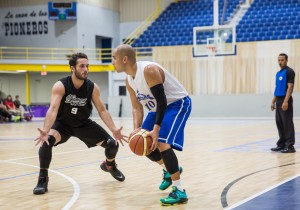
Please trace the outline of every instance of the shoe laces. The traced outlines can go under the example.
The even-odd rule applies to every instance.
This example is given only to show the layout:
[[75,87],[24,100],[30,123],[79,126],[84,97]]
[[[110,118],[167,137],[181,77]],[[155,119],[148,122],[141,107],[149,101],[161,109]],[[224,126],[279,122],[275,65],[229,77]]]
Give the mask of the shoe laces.
[[179,190],[177,188],[173,186],[172,189],[171,194],[170,192],[169,197],[177,199],[175,198],[178,198],[178,196],[176,192]]
[[110,166],[114,172],[119,172],[119,170],[118,170],[116,165],[114,166]]
[[117,164],[113,165],[114,166],[108,165],[106,161],[104,161],[105,167],[106,165],[107,170],[111,170],[115,172],[116,172],[120,171],[117,169]]
[[38,182],[38,186],[43,185],[41,184],[47,183],[48,179],[48,177],[39,177]]

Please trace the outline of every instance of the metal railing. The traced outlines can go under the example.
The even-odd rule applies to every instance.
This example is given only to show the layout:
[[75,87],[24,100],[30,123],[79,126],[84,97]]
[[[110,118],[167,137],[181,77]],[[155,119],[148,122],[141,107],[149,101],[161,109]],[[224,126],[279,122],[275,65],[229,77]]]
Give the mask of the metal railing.
[[[9,59],[16,60],[51,60],[55,61],[60,60],[68,60],[73,53],[80,52],[86,53],[90,61],[99,61],[103,63],[111,63],[112,55],[112,48],[83,48],[85,49],[79,48],[47,48],[25,47],[0,47],[0,61]],[[138,59],[152,59],[152,47],[140,47],[136,49]]]
[[[161,0],[157,0],[157,6],[156,10],[145,19],[132,33],[128,35],[128,36],[123,42],[123,44],[127,44],[132,45],[136,39],[140,37],[140,36],[151,24],[151,23],[155,21],[160,14],[161,12]],[[177,0],[176,1],[177,3]]]
[[160,13],[160,9],[158,8],[149,16],[130,34],[128,36],[123,42],[123,44],[127,44],[132,45],[137,38],[140,37],[140,36],[150,25],[159,15]]

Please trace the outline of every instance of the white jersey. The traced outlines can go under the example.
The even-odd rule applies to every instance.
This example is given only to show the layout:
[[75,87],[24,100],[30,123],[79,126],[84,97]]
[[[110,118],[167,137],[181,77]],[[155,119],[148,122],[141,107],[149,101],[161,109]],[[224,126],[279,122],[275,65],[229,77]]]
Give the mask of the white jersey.
[[151,64],[153,64],[157,66],[163,70],[165,76],[165,80],[163,84],[166,97],[168,105],[174,102],[187,96],[188,96],[188,93],[180,82],[164,68],[158,64],[154,62],[144,61],[141,61],[137,62],[137,71],[134,79],[133,80],[132,76],[128,75],[128,82],[131,88],[135,91],[138,101],[143,105],[150,111],[155,112],[157,107],[156,101],[145,79],[144,75],[144,71],[145,67]]

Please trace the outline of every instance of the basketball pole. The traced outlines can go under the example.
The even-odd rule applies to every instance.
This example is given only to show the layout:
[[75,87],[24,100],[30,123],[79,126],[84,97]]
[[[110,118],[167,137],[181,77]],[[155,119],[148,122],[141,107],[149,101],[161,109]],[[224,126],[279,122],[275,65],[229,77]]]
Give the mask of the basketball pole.
[[214,0],[214,4],[213,6],[214,10],[213,11],[213,15],[214,21],[213,26],[219,26],[219,7],[218,2],[219,2],[218,0]]
[[[219,2],[218,0],[214,0],[213,9],[213,15],[214,21],[213,26],[217,28],[219,25],[219,7],[218,2]],[[214,38],[218,38],[219,36],[219,35],[217,31],[215,31],[214,34]]]

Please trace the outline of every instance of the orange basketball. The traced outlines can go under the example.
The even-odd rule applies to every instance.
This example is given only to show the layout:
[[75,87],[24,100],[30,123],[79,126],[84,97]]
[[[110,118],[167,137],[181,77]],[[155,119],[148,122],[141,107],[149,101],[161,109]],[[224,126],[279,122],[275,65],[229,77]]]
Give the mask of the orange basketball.
[[151,153],[151,150],[150,150],[152,143],[152,139],[150,136],[146,137],[146,135],[149,131],[139,128],[132,132],[129,138],[129,146],[132,152],[140,156],[145,156]]

